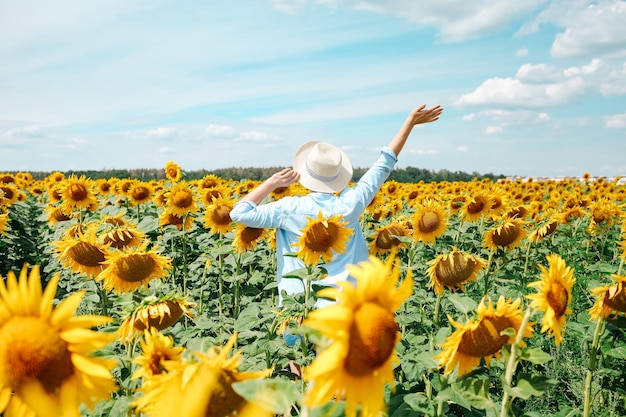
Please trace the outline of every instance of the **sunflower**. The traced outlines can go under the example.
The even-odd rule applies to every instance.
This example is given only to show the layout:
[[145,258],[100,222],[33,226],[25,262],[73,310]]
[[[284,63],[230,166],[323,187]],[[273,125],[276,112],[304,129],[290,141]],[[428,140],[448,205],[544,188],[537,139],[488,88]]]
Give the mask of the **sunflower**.
[[626,314],[626,276],[611,274],[612,278],[616,281],[616,284],[611,286],[602,286],[591,289],[592,295],[596,297],[596,300],[594,304],[588,311],[592,319],[595,320],[607,318],[613,315],[617,317],[621,314]]
[[230,214],[234,206],[234,201],[227,197],[220,196],[214,199],[211,204],[207,206],[204,218],[204,227],[210,229],[211,233],[217,233],[224,234],[232,230],[232,221]]
[[256,228],[245,226],[240,224],[235,227],[235,237],[232,243],[233,248],[238,252],[244,252],[254,250],[258,243],[263,240],[266,234],[266,229],[262,228]]
[[0,187],[0,206],[8,207],[18,201],[20,192],[14,185],[8,184],[2,184]]
[[130,187],[127,194],[129,198],[130,203],[135,206],[151,201],[154,190],[152,186],[148,183],[141,181],[135,181]]
[[9,217],[8,213],[0,213],[0,235],[4,234],[5,232],[9,227]]
[[321,296],[338,300],[334,304],[312,311],[304,322],[304,326],[317,330],[330,342],[304,370],[303,377],[309,384],[302,403],[314,407],[319,406],[339,397],[346,399],[346,417],[356,417],[358,406],[362,417],[378,416],[383,410],[385,385],[394,383],[394,366],[399,362],[394,347],[401,337],[395,317],[395,312],[412,293],[413,281],[410,272],[396,288],[400,277],[400,265],[394,265],[395,257],[391,256],[384,262],[371,255],[369,261],[346,267],[356,281],[356,285],[345,282],[338,283],[339,288],[327,287],[318,292]]
[[167,210],[163,210],[159,215],[159,224],[162,226],[174,225],[178,230],[190,230],[193,224],[194,218],[190,216],[178,216],[172,213]]
[[428,199],[418,206],[415,212],[412,216],[413,230],[414,237],[417,241],[421,241],[426,244],[431,243],[435,243],[436,238],[440,237],[445,231],[447,227],[447,214],[444,206],[432,199]]
[[175,182],[179,181],[182,177],[182,171],[180,166],[174,162],[172,161],[168,161],[165,165],[165,175],[167,179],[173,182]]
[[58,287],[59,275],[53,276],[42,292],[39,266],[34,266],[29,273],[26,265],[21,271],[18,281],[12,271],[7,274],[6,283],[0,276],[0,414],[11,417],[39,416],[44,417],[79,417],[81,404],[91,408],[97,401],[109,399],[111,394],[117,390],[111,371],[116,365],[115,361],[92,356],[92,352],[105,346],[114,340],[114,335],[90,330],[93,327],[109,323],[111,318],[97,315],[73,316],[83,297],[84,291],[75,292],[53,308],[54,298]]
[[64,180],[61,190],[63,208],[67,212],[71,212],[74,210],[86,209],[97,203],[91,182],[84,176],[77,177],[73,175]]
[[539,242],[543,240],[548,236],[554,233],[561,222],[560,216],[556,215],[547,216],[547,219],[541,222],[539,226],[531,232],[528,237],[529,242],[534,243]]
[[571,299],[571,293],[572,287],[576,280],[573,275],[575,270],[566,265],[564,260],[558,254],[551,254],[547,256],[549,267],[538,265],[542,272],[541,280],[528,284],[529,287],[538,289],[539,293],[527,295],[526,298],[532,300],[531,307],[534,307],[543,312],[542,327],[541,332],[549,331],[555,338],[556,345],[561,344],[563,330],[566,323],[565,315],[571,313],[569,306]]
[[181,362],[185,348],[183,347],[173,347],[173,337],[161,334],[158,329],[151,327],[143,332],[144,336],[140,343],[142,354],[131,361],[140,367],[132,374],[131,379],[143,378],[145,382],[149,382],[152,377],[169,371],[173,365]]
[[434,289],[434,292],[438,295],[443,294],[444,286],[454,291],[458,289],[464,290],[464,283],[471,281],[475,281],[479,272],[485,267],[486,261],[477,256],[458,251],[457,247],[452,247],[452,252],[440,255],[426,263],[431,266],[427,269],[426,274],[430,276],[429,287]]
[[146,234],[138,230],[135,226],[129,225],[123,225],[116,227],[111,227],[107,230],[100,233],[99,238],[103,245],[120,250],[131,247],[136,247],[141,245]]
[[506,249],[511,250],[523,241],[527,233],[523,226],[525,223],[518,219],[503,219],[494,227],[486,232],[484,236],[483,242],[485,246],[493,250],[502,249],[506,248]]
[[142,332],[147,329],[154,328],[158,330],[162,330],[173,325],[184,315],[191,317],[194,316],[188,307],[195,306],[195,303],[188,301],[186,298],[172,295],[157,297],[153,295],[145,298],[136,308],[131,311],[121,324],[118,332],[121,340],[126,341],[131,339],[137,334]]
[[205,189],[201,191],[200,196],[200,200],[202,204],[206,207],[211,205],[215,199],[227,194],[226,190],[221,187],[217,187],[215,188]]
[[341,215],[337,215],[329,217],[324,217],[320,211],[317,219],[309,217],[297,243],[293,245],[300,248],[297,252],[298,258],[302,259],[305,265],[312,266],[318,265],[321,256],[323,263],[329,263],[334,254],[340,254],[345,252],[347,243],[349,238],[353,233],[352,229],[346,227],[347,223]]
[[55,249],[59,254],[59,258],[63,266],[70,269],[74,272],[87,274],[89,276],[95,276],[99,274],[106,265],[104,265],[109,250],[106,246],[98,244],[96,240],[95,229],[92,228],[84,233],[76,234],[74,237],[66,236],[61,240],[54,243]]
[[181,217],[184,215],[198,211],[198,207],[196,204],[196,198],[194,190],[185,183],[181,182],[168,189],[165,195],[167,204],[168,211],[176,215]]
[[375,255],[386,253],[396,254],[398,250],[407,246],[398,238],[408,236],[409,231],[402,221],[395,221],[390,224],[378,227],[376,230],[372,240],[370,254]]
[[154,279],[162,279],[171,267],[171,259],[156,253],[156,247],[146,252],[144,244],[142,247],[134,248],[129,248],[123,251],[110,251],[105,261],[102,263],[105,268],[95,279],[102,281],[105,289],[114,291],[119,294],[125,292],[131,292],[139,289],[143,286],[147,286],[150,281]]
[[233,334],[222,349],[212,348],[205,354],[198,352],[187,352],[192,354],[191,358],[178,364],[168,372],[153,376],[148,384],[144,384],[139,390],[142,395],[133,402],[138,412],[143,412],[152,417],[169,417],[173,415],[178,415],[188,417],[227,416],[244,414],[251,407],[258,407],[258,404],[250,403],[236,392],[232,385],[237,382],[265,378],[273,372],[272,368],[260,371],[246,372],[237,371],[242,359],[239,351],[228,357],[235,343],[237,335]]
[[488,194],[483,193],[479,193],[474,195],[470,201],[466,201],[462,209],[463,215],[466,221],[476,221],[490,213],[493,202],[492,197]]
[[458,365],[458,376],[464,375],[469,372],[476,366],[480,365],[481,360],[485,360],[486,367],[490,365],[492,358],[499,359],[502,347],[513,342],[516,336],[502,335],[503,331],[511,327],[517,332],[522,331],[524,337],[532,337],[533,333],[532,323],[528,323],[524,329],[520,329],[523,319],[523,312],[520,307],[521,299],[509,301],[500,295],[495,308],[491,300],[483,299],[476,309],[478,317],[465,324],[458,323],[449,317],[451,324],[457,328],[442,344],[443,351],[432,358],[439,362],[440,367],[445,367],[444,374],[451,374]]

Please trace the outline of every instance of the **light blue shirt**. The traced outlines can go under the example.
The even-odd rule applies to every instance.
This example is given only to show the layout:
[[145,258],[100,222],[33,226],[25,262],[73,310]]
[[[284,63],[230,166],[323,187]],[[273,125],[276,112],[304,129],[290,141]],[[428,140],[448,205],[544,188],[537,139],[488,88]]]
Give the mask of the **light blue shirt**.
[[[303,282],[298,279],[282,277],[290,272],[305,267],[300,258],[283,255],[297,251],[298,247],[293,245],[297,243],[309,219],[317,219],[320,211],[325,218],[341,214],[348,227],[354,231],[348,241],[345,253],[334,256],[330,263],[323,265],[329,275],[315,284],[324,285],[332,285],[341,280],[354,281],[345,269],[346,265],[357,264],[368,260],[369,252],[360,224],[361,216],[393,169],[397,161],[395,153],[389,147],[383,147],[379,158],[354,186],[346,188],[339,195],[333,194],[312,192],[306,195],[285,197],[270,203],[258,205],[253,202],[242,200],[235,204],[230,216],[233,221],[249,227],[262,228],[276,228],[277,267],[279,299],[282,303],[282,291],[291,294],[304,292]],[[317,305],[324,304],[319,301]]]

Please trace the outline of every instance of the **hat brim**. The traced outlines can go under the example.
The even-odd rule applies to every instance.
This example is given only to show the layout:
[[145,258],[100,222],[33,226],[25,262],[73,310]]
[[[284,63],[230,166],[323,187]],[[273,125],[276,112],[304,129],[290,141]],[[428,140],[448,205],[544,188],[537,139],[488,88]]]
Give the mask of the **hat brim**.
[[347,154],[338,147],[342,157],[340,170],[336,178],[331,181],[322,181],[311,176],[306,169],[306,163],[308,155],[312,149],[320,141],[310,141],[301,146],[296,153],[294,158],[293,169],[300,174],[300,184],[312,191],[330,193],[335,193],[343,190],[352,178],[353,172],[353,168]]

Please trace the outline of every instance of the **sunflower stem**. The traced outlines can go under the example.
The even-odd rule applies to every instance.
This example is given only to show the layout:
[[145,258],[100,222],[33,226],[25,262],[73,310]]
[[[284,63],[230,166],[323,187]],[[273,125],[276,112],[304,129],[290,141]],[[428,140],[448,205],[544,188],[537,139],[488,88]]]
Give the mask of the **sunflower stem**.
[[187,296],[187,276],[188,272],[187,253],[187,235],[185,227],[186,219],[187,214],[185,213],[182,217],[182,234],[183,232],[182,241],[182,246],[183,268],[183,296]]
[[512,388],[512,380],[519,361],[517,357],[517,347],[521,344],[525,328],[528,324],[530,318],[534,312],[534,308],[528,307],[526,311],[521,324],[516,335],[515,341],[511,346],[504,378],[504,389],[501,407],[500,417],[507,417],[511,402],[514,398],[510,397],[507,388]]
[[108,295],[106,290],[101,286],[100,288],[101,296],[101,301],[102,313],[104,316],[108,316]]
[[433,325],[437,326],[439,317],[441,306],[441,304],[442,294],[438,294],[437,296],[434,313],[433,318]]
[[604,321],[601,316],[597,321],[589,356],[588,367],[586,372],[585,387],[584,398],[583,417],[590,417],[591,402],[592,381],[593,375],[596,369],[599,340],[602,333]]
[[219,263],[218,286],[218,315],[221,319],[223,312],[223,255],[221,254],[219,255],[218,256]]
[[531,246],[532,246],[530,242],[529,242],[527,246],[527,247],[525,258],[525,262],[522,277],[524,278],[526,274],[528,266],[529,261],[529,257]]
[[486,296],[488,292],[489,286],[489,274],[492,262],[494,251],[495,250],[491,250],[489,254],[487,265],[485,269],[484,278],[484,294],[482,295]]
[[616,275],[620,275],[621,276],[622,269],[626,258],[626,254],[625,256],[622,256],[620,262]]

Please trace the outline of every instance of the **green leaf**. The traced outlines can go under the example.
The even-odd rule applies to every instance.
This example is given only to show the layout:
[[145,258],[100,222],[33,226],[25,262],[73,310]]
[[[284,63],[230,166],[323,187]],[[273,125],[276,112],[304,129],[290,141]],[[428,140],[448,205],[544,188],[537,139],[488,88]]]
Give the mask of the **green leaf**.
[[465,295],[454,293],[446,297],[456,308],[456,309],[465,314],[475,310],[477,303],[471,298]]
[[286,379],[274,378],[268,378],[266,379],[257,379],[233,383],[232,386],[236,393],[248,401],[257,404],[265,409],[274,413],[283,414],[289,414],[292,405],[299,401],[301,396],[296,385]]
[[615,358],[622,359],[626,358],[626,346],[619,346],[605,351],[604,354]]
[[517,385],[514,387],[505,387],[505,390],[514,398],[528,399],[532,396],[541,396],[549,389],[558,383],[558,381],[543,376],[526,374],[521,372],[517,379]]
[[528,361],[534,364],[543,364],[548,362],[553,359],[553,357],[539,348],[523,348],[521,352],[520,359]]

